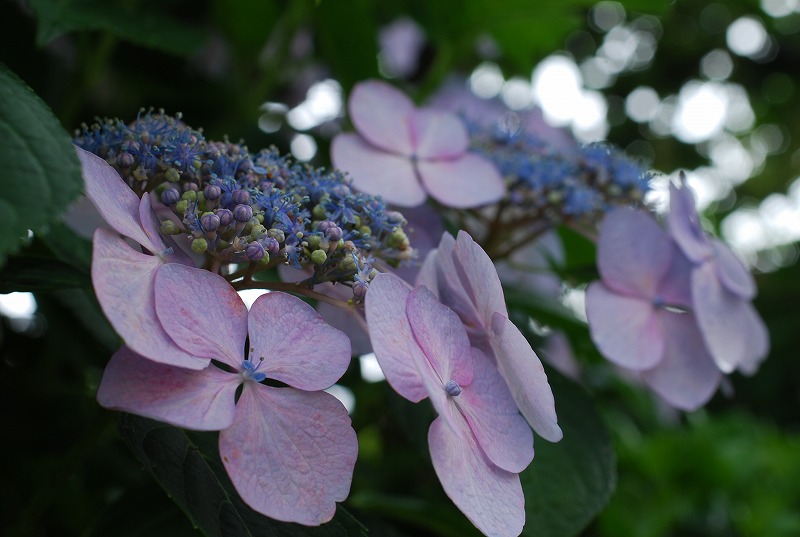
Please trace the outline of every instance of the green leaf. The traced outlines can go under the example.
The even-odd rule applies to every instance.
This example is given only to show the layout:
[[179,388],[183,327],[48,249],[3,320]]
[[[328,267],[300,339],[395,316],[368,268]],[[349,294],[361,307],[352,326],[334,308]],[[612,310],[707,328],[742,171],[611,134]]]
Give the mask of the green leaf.
[[0,196],[0,263],[4,260],[6,254],[16,251],[29,230],[38,231],[57,220],[70,202],[77,197],[83,186],[79,163],[69,136],[44,102],[12,72],[0,63],[0,138],[3,142],[0,146],[0,161],[3,165]]
[[205,34],[203,30],[159,12],[153,5],[145,9],[137,9],[135,5],[99,0],[30,0],[38,16],[37,45],[43,47],[55,38],[65,33],[92,30],[103,30],[128,41],[150,48],[181,56],[189,56],[205,43]]
[[18,291],[34,292],[39,291],[49,291],[68,288],[91,288],[89,275],[76,269],[70,265],[54,259],[44,259],[36,257],[25,256],[23,257],[11,257],[0,272],[0,293],[8,293]]
[[368,535],[367,529],[343,508],[339,506],[333,520],[320,527],[308,527],[296,524],[275,521],[255,512],[243,502],[235,491],[216,453],[216,435],[209,433],[190,433],[172,426],[130,414],[120,414],[119,429],[131,450],[152,474],[170,496],[183,510],[195,526],[208,536],[221,537],[259,536],[294,537],[306,536],[319,537],[355,537]]
[[565,437],[558,443],[549,443],[537,437],[534,462],[520,475],[526,500],[526,522],[523,535],[534,537],[569,537],[578,535],[608,503],[616,484],[616,459],[610,436],[592,401],[581,387],[552,370],[548,370],[548,377],[555,396],[557,415]]

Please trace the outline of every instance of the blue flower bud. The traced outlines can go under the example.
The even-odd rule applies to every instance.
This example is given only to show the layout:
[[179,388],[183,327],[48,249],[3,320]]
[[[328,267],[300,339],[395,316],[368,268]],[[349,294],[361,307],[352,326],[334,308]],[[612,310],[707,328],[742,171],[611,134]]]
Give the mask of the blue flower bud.
[[204,189],[204,194],[206,199],[212,201],[218,199],[221,195],[221,190],[219,186],[215,185],[207,185]]
[[206,213],[201,217],[200,222],[202,228],[206,231],[216,231],[220,227],[221,221],[220,217],[218,215],[211,213]]
[[225,209],[219,209],[214,213],[220,218],[220,226],[224,227],[229,225],[233,222],[234,218],[232,211]]
[[173,188],[169,188],[162,193],[161,198],[162,203],[167,206],[171,206],[177,203],[181,198],[181,194],[177,189]]
[[252,208],[248,205],[240,204],[234,208],[233,213],[233,217],[237,222],[242,223],[248,223],[253,216]]
[[264,257],[265,251],[264,247],[258,242],[252,242],[245,248],[245,253],[247,257],[250,261],[258,261]]
[[460,395],[462,390],[458,383],[453,380],[449,380],[444,387],[445,392],[450,396],[454,397]]

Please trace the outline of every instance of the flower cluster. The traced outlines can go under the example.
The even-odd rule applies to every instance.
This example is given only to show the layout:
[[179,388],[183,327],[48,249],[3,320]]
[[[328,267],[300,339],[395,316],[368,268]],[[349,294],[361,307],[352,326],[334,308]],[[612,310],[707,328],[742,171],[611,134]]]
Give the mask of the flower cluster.
[[151,202],[158,215],[160,235],[182,236],[189,250],[202,257],[202,265],[214,271],[231,264],[245,265],[244,274],[285,262],[295,268],[312,267],[313,272],[307,283],[342,282],[354,286],[357,300],[363,299],[363,275],[359,271],[370,256],[395,266],[414,255],[403,227],[406,222],[401,213],[388,210],[378,197],[355,192],[343,175],[293,163],[272,147],[252,155],[243,144],[209,141],[176,118],[160,113],[146,112],[129,126],[119,121],[108,120],[83,130],[75,139],[76,145],[103,158],[116,170],[130,188],[141,196],[151,193]]

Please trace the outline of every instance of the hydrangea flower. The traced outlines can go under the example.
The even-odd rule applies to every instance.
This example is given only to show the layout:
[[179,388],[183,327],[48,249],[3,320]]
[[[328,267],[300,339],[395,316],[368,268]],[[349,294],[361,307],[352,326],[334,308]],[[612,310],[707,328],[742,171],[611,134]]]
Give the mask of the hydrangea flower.
[[[105,370],[97,396],[102,407],[127,411],[193,430],[219,431],[219,451],[223,464],[242,499],[256,511],[278,520],[316,526],[333,518],[336,504],[348,495],[357,453],[357,440],[345,408],[334,397],[319,390],[329,387],[345,372],[350,360],[350,342],[343,333],[327,325],[311,307],[298,298],[281,293],[270,293],[257,298],[249,312],[238,294],[220,276],[174,263],[164,265],[155,275],[155,309],[164,328],[185,353],[219,363],[198,371],[156,363],[123,346],[113,357]],[[260,383],[267,378],[283,382],[289,387],[274,387]]]
[[465,326],[472,345],[479,348],[493,358],[521,413],[532,427],[544,438],[556,442],[564,436],[558,425],[553,395],[541,362],[519,329],[509,320],[501,283],[494,266],[486,253],[466,232],[460,231],[455,239],[448,233],[443,233],[438,249],[431,252],[426,259],[417,280],[417,285],[424,285],[434,290],[442,303],[456,312]]
[[472,348],[462,322],[454,312],[440,303],[427,287],[412,289],[395,275],[384,273],[374,279],[366,299],[366,315],[375,354],[391,386],[402,396],[414,402],[429,398],[438,414],[428,432],[429,448],[435,471],[446,493],[475,526],[489,536],[517,536],[522,530],[525,521],[524,498],[518,473],[527,467],[533,458],[533,436],[496,368],[479,349]]
[[766,328],[751,302],[756,293],[756,286],[752,276],[728,246],[718,239],[709,238],[702,228],[691,191],[686,185],[685,175],[681,174],[680,185],[670,184],[670,212],[668,218],[668,229],[673,239],[694,266],[691,277],[693,308],[705,342],[720,369],[727,374],[737,368],[745,373],[752,374],[768,352],[769,340]]
[[406,95],[388,84],[373,80],[357,84],[349,97],[349,114],[357,132],[340,134],[332,142],[331,157],[335,166],[348,172],[352,178],[354,187],[364,192],[382,196],[387,202],[406,207],[421,205],[429,195],[443,205],[456,208],[476,207],[498,201],[505,193],[504,183],[496,168],[486,159],[468,151],[469,141],[466,128],[457,116],[448,112],[426,108],[418,109]]
[[693,301],[690,286],[692,265],[649,214],[621,207],[609,213],[601,223],[597,248],[597,264],[602,280],[589,284],[586,295],[586,308],[591,337],[601,353],[613,363],[627,369],[640,372],[644,381],[671,405],[686,410],[696,409],[710,399],[721,381],[721,373],[707,349],[692,310]]

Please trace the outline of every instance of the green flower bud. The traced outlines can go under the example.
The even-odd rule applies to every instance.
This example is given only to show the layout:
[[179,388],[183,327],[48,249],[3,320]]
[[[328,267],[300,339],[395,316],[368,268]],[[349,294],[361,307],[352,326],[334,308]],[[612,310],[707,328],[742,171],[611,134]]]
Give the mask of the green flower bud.
[[181,199],[187,201],[196,201],[197,199],[197,192],[192,190],[187,190],[182,194]]
[[257,263],[261,265],[267,265],[269,264],[270,258],[269,253],[265,251],[264,255]]
[[321,237],[317,235],[313,235],[308,238],[308,243],[312,250],[315,250],[319,248],[321,240]]
[[388,246],[392,248],[401,249],[408,247],[409,242],[407,237],[404,231],[400,228],[396,228],[389,237],[387,241]]
[[316,265],[322,265],[327,259],[327,254],[322,250],[316,250],[312,252],[310,257],[312,262]]
[[164,174],[167,181],[174,183],[178,182],[180,179],[180,174],[177,170],[173,168],[169,168]]
[[371,235],[371,231],[369,227],[367,226],[361,226],[359,229],[360,234],[364,237],[370,237]]
[[317,220],[321,221],[326,219],[326,212],[323,206],[319,205],[317,205],[313,208],[312,212],[312,216],[313,216],[315,220]]
[[181,200],[175,205],[175,209],[178,214],[184,214],[188,206],[188,202],[185,200]]
[[177,235],[182,233],[182,231],[176,223],[170,220],[166,220],[161,223],[160,229],[160,233],[167,235]]
[[207,251],[208,247],[208,244],[205,238],[197,238],[192,241],[191,246],[192,251],[198,254],[201,254]]

